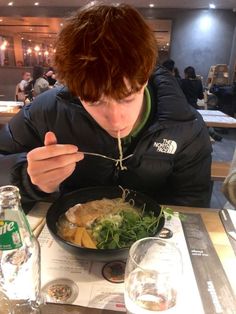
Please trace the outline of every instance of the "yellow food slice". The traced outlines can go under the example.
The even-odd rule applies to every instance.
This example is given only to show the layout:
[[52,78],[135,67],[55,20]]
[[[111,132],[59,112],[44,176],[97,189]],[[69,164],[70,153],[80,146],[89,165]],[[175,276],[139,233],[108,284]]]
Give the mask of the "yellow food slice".
[[67,240],[68,241],[72,241],[74,237],[76,230],[75,228],[71,229],[67,228],[62,228],[64,229],[61,229],[59,233],[63,239]]
[[77,229],[76,227],[76,231],[75,233],[73,242],[76,244],[81,246],[82,244],[82,237],[85,230],[85,228],[83,227],[78,227]]
[[86,229],[85,229],[82,235],[82,245],[87,248],[91,248],[96,249],[96,245],[89,234]]

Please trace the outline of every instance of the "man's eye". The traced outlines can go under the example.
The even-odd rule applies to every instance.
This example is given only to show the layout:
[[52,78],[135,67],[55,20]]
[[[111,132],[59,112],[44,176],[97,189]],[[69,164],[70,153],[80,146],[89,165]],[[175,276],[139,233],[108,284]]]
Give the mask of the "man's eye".
[[135,99],[133,98],[126,98],[124,99],[118,100],[118,103],[129,103],[133,101]]
[[102,104],[102,102],[100,101],[97,101],[89,103],[90,106],[98,106]]

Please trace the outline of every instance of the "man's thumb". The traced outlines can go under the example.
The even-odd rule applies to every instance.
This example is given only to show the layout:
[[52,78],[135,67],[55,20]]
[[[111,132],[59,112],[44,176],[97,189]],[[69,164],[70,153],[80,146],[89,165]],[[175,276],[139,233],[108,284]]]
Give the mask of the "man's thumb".
[[57,140],[56,135],[52,132],[50,131],[45,134],[44,143],[45,146],[56,144],[57,144]]

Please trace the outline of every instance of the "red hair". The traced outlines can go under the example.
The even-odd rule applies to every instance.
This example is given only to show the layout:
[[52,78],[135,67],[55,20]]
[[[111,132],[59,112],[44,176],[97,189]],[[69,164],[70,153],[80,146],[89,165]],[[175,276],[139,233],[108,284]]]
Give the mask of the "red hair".
[[86,101],[98,101],[102,95],[108,96],[114,99],[121,99],[135,92],[139,91],[146,82],[151,74],[157,61],[157,43],[152,31],[137,10],[130,6],[124,4],[116,6],[100,4],[84,7],[68,20],[59,34],[55,44],[56,49],[54,62],[56,67],[57,75],[58,79],[68,86],[69,90],[75,95]]

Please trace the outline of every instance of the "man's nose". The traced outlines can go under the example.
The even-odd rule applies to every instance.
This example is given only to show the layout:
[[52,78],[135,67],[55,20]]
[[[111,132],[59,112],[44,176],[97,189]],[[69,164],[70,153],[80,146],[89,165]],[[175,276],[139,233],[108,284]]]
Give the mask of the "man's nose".
[[115,102],[111,102],[113,103],[108,103],[106,107],[106,117],[108,121],[109,121],[112,126],[117,127],[115,126],[119,127],[121,124],[123,118],[121,106]]

